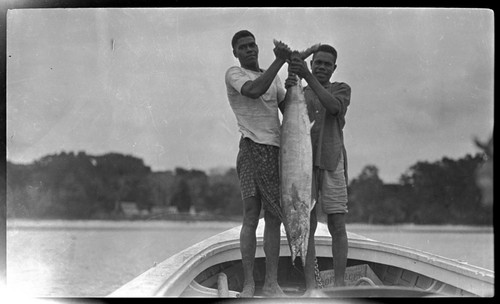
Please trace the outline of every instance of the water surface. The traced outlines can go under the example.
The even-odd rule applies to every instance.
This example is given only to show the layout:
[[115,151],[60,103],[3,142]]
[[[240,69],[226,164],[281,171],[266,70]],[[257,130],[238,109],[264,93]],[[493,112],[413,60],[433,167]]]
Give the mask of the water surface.
[[[240,224],[235,222],[119,221],[67,221],[61,220],[51,221],[9,220],[7,227],[7,282],[9,289],[34,296],[90,297],[107,295],[154,265],[182,250],[200,241]],[[457,227],[433,227],[348,225],[348,230],[375,239],[418,249],[455,259],[464,260],[471,264],[493,270],[493,231],[489,228]]]

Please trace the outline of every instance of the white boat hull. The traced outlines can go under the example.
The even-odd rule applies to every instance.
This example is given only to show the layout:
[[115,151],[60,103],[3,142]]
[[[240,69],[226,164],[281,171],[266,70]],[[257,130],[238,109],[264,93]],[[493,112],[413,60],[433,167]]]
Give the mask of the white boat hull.
[[[380,242],[352,233],[348,233],[348,260],[362,261],[366,263],[373,263],[375,270],[387,285],[395,285],[428,291],[448,296],[472,296],[489,297],[494,295],[494,272],[489,270],[425,252],[397,245]],[[241,225],[209,238],[186,249],[160,263],[121,287],[108,296],[115,297],[182,297],[201,296],[205,297],[218,296],[217,289],[209,288],[198,283],[195,279],[198,275],[213,266],[231,261],[237,261],[241,259],[239,240]],[[316,246],[316,255],[318,259],[325,258],[331,259],[331,238],[325,224],[319,223],[315,234]],[[264,223],[261,219],[257,231],[257,242],[256,259],[265,257],[263,249],[263,229]],[[282,226],[280,257],[290,257],[290,251]],[[231,297],[237,296],[238,292],[234,290],[229,290],[226,296]],[[211,280],[215,280],[215,275]]]

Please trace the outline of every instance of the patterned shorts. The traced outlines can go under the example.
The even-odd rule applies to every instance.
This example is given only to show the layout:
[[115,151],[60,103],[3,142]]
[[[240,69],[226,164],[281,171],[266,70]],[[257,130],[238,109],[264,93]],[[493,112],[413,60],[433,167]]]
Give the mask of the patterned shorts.
[[239,177],[242,199],[254,196],[260,198],[264,203],[264,209],[269,211],[281,218],[280,196],[279,183],[279,147],[275,146],[255,143],[250,138],[241,138],[239,146],[239,152],[237,158],[237,164],[236,168]]

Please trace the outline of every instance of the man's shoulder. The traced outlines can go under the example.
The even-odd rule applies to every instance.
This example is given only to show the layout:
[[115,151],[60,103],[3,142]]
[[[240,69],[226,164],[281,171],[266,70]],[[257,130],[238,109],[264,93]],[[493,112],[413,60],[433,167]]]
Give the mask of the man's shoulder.
[[[334,90],[345,88],[350,90],[350,86],[346,83],[342,82],[332,82],[334,83],[330,83],[330,85],[326,88],[331,89],[336,89]],[[304,90],[311,91],[313,90],[311,88],[308,84],[304,89]]]
[[343,82],[334,82],[331,84],[331,88],[334,89],[346,89],[350,90],[351,89],[349,85],[347,83]]
[[228,74],[232,72],[241,72],[242,70],[243,69],[239,66],[233,66],[229,67],[226,71],[226,74]]
[[228,68],[225,74],[225,77],[226,83],[234,81],[234,80],[246,77],[247,74],[245,72],[242,67],[236,66],[232,66]]

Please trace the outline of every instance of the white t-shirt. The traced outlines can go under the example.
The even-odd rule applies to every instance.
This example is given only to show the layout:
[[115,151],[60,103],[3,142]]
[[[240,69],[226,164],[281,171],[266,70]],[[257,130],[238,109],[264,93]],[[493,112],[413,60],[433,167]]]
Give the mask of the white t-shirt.
[[257,143],[278,146],[280,141],[280,123],[278,113],[278,103],[284,100],[285,96],[285,90],[278,75],[274,78],[273,82],[265,94],[256,99],[249,98],[241,94],[241,87],[248,81],[253,81],[264,73],[262,72],[256,72],[237,66],[233,66],[227,70],[225,77],[228,99],[231,107],[236,117],[239,129],[243,137],[247,137]]

